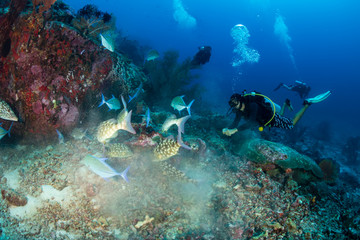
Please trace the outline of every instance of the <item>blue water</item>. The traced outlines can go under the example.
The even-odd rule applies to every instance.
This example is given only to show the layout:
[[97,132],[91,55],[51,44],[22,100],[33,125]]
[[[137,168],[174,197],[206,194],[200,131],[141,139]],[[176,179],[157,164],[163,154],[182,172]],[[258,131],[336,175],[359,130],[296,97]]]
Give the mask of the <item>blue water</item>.
[[[174,19],[173,0],[156,0],[152,1],[140,0],[123,1],[113,0],[71,0],[66,2],[76,11],[88,3],[97,5],[100,10],[112,13],[116,16],[117,24],[123,35],[156,49],[161,53],[168,50],[178,50],[182,59],[193,56],[200,45],[211,45],[213,50],[210,62],[196,72],[201,75],[200,81],[209,89],[203,96],[213,108],[223,113],[227,110],[227,102],[233,91],[240,92],[244,89],[261,91],[280,104],[286,97],[292,100],[295,109],[299,109],[302,102],[297,94],[283,89],[276,92],[271,91],[281,82],[290,84],[297,80],[304,81],[312,87],[311,96],[330,90],[334,93],[325,101],[312,106],[301,121],[305,124],[312,125],[325,121],[330,122],[334,131],[340,135],[360,135],[358,125],[360,96],[355,90],[359,89],[360,71],[360,33],[359,29],[360,21],[358,14],[360,10],[360,2],[356,0],[321,0],[317,1],[305,0],[290,1],[284,0],[252,0],[248,1],[230,0],[225,1],[183,0],[182,3],[187,12],[196,19],[196,27],[184,30]],[[230,31],[235,24],[244,24],[250,32],[249,46],[260,53],[259,63],[243,64],[239,69],[231,66],[234,46]],[[288,29],[287,35],[292,39],[288,42],[293,52],[274,34],[274,25],[277,14],[281,15]],[[295,61],[291,61],[291,52]]]

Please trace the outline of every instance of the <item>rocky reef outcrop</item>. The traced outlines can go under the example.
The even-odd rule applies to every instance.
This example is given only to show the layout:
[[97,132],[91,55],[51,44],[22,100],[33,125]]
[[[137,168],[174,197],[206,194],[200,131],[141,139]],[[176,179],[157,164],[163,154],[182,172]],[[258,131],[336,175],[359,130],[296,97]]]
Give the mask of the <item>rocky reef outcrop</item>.
[[128,91],[138,86],[140,82],[146,80],[144,74],[124,56],[119,53],[109,51],[100,45],[99,40],[83,34],[69,23],[61,22],[65,19],[77,18],[62,6],[43,1],[33,1],[32,6],[25,5],[27,1],[11,1],[4,14],[0,16],[0,22],[4,30],[0,34],[1,61],[0,66],[0,93],[1,99],[7,102],[14,110],[21,120],[15,124],[12,132],[26,140],[43,140],[56,137],[56,130],[69,131],[77,124],[82,113],[91,105],[96,105],[97,102],[91,102],[91,98],[85,96],[99,94],[100,90],[106,87],[111,87],[116,95],[122,94],[127,95]]

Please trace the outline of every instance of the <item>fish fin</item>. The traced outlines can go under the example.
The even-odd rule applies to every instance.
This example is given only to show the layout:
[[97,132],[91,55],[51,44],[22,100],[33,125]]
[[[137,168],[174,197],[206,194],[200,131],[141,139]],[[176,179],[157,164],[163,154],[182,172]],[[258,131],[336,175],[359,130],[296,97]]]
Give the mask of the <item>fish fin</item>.
[[178,125],[178,127],[181,133],[184,133],[184,125],[186,122],[191,116],[189,115],[184,117],[180,119],[178,120],[180,120],[177,125]]
[[136,134],[136,132],[132,126],[131,123],[131,121],[132,109],[127,115],[123,121],[125,122],[124,129],[122,130],[125,130],[133,134]]
[[102,95],[102,98],[101,103],[97,106],[100,107],[107,102],[105,100],[103,93]]
[[109,158],[102,158],[96,157],[99,161],[104,162]]
[[10,127],[7,132],[8,132],[8,136],[10,137],[10,131],[13,125],[13,122],[12,122]]
[[121,174],[120,172],[120,176],[127,182],[129,182],[127,175],[127,173],[130,168],[130,166],[128,166]]
[[187,107],[186,107],[189,114],[190,115],[191,115],[190,108],[193,103],[195,100],[194,98],[188,105]]
[[190,150],[192,149],[188,146],[182,141],[180,128],[179,127],[178,132],[177,143],[182,147],[188,150]]
[[125,111],[127,111],[127,106],[125,101],[123,95],[121,95],[121,99],[124,106]]
[[166,139],[173,140],[174,140],[174,136],[173,135],[169,135],[171,136],[166,137]]
[[105,162],[108,158],[99,157],[89,154],[90,156],[102,162]]
[[129,95],[129,98],[128,103],[130,103],[133,99],[135,97],[131,97],[131,95]]

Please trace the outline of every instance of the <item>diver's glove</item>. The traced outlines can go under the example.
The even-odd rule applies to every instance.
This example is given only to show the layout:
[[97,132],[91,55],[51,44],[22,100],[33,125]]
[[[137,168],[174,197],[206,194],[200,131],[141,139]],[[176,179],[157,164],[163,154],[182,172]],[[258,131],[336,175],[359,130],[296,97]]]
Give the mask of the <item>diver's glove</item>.
[[236,133],[237,131],[238,133],[238,129],[236,128],[230,129],[226,128],[225,127],[222,131],[223,134],[229,136],[230,136]]
[[317,96],[313,98],[309,98],[305,100],[305,104],[309,104],[309,105],[313,103],[317,103],[323,101],[332,94],[330,93],[332,92],[328,91],[324,93]]

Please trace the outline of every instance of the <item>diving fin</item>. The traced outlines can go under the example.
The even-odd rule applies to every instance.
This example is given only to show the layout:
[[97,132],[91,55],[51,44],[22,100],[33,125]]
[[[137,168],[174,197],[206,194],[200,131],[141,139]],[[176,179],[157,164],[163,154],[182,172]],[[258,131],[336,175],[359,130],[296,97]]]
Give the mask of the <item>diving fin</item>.
[[316,96],[317,97],[311,98],[309,98],[305,100],[308,104],[317,103],[322,102],[323,101],[331,95],[331,93],[332,92],[328,91],[324,93]]

